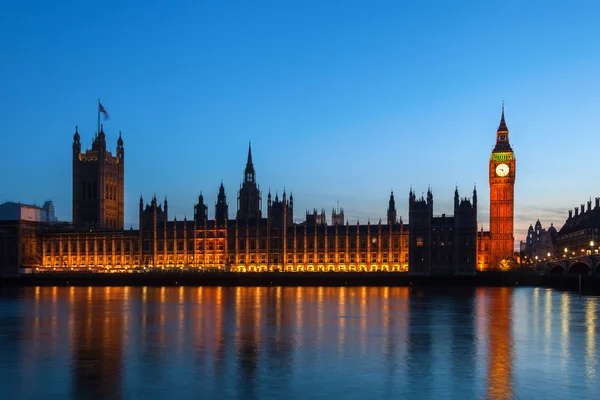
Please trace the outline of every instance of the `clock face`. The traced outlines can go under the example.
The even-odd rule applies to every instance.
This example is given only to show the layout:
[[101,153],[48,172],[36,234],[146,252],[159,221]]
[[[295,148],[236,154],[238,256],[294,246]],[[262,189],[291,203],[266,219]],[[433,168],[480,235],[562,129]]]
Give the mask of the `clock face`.
[[503,163],[496,166],[496,174],[501,177],[508,175],[509,171],[509,166]]

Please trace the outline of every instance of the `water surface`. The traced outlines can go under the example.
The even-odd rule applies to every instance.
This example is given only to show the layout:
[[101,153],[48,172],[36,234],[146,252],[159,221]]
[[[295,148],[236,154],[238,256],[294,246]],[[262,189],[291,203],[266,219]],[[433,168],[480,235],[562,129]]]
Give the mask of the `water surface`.
[[205,398],[210,399],[373,399],[382,398],[435,399],[531,399],[600,398],[599,354],[599,299],[538,288],[486,288],[435,292],[404,288],[356,287],[326,288],[61,287],[1,288],[0,293],[0,398],[111,399]]

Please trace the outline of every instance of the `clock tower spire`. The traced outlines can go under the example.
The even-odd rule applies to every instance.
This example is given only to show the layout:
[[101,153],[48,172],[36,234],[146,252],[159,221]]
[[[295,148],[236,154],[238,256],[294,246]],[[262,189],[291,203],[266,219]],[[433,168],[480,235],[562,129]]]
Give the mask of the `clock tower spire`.
[[516,174],[516,159],[509,142],[509,132],[505,120],[503,103],[501,119],[496,136],[496,143],[491,155],[489,163],[490,205],[490,265],[492,269],[496,268],[501,260],[513,256],[514,252],[514,186]]

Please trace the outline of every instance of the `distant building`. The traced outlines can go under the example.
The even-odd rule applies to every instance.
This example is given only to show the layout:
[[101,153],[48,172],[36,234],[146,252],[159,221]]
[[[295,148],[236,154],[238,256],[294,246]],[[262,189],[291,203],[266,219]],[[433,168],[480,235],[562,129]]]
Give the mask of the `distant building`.
[[536,226],[530,225],[525,242],[522,244],[521,251],[522,260],[523,264],[536,264],[534,263],[556,258],[556,241],[558,232],[552,223],[548,230],[542,228],[541,222],[538,219],[535,225]]
[[587,201],[587,207],[583,204],[573,210],[569,210],[567,219],[559,231],[556,237],[557,253],[558,257],[571,257],[583,255],[590,252],[597,253],[600,246],[600,198],[595,198],[595,205],[592,209],[592,201]]
[[56,222],[58,221],[56,216],[55,215],[55,210],[54,205],[52,201],[46,201],[42,207],[44,211],[45,215],[45,221],[48,222]]
[[47,200],[43,207],[13,202],[7,202],[0,205],[0,276],[17,276],[21,267],[25,265],[38,265],[42,262],[41,251],[41,241],[40,232],[43,225],[56,221],[53,203]]
[[0,205],[0,221],[20,221],[43,222],[57,222],[54,206],[52,201],[46,201],[42,207],[34,205],[12,202],[6,202]]

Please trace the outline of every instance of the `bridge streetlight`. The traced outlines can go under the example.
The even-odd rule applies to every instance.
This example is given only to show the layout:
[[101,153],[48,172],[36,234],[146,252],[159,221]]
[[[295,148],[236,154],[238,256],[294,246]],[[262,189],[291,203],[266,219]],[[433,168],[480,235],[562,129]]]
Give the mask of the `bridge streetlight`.
[[564,249],[564,253],[563,258],[566,258],[567,257],[568,249],[566,246]]

